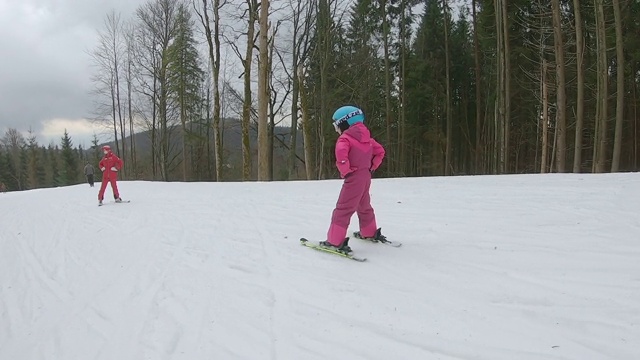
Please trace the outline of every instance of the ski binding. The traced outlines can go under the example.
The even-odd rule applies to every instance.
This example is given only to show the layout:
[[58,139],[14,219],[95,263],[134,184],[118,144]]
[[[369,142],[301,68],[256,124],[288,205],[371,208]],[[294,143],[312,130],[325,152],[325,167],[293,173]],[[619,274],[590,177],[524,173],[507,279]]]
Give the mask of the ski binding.
[[317,250],[333,254],[353,260],[360,262],[363,262],[367,260],[366,258],[356,256],[352,253],[347,253],[336,250],[322,246],[318,243],[316,243],[309,241],[305,238],[301,238],[300,241],[301,245]]
[[353,233],[353,237],[370,242],[375,243],[380,243],[394,247],[398,247],[403,246],[401,242],[387,240],[386,238],[380,240],[372,238],[366,238],[362,237],[359,231],[357,231]]

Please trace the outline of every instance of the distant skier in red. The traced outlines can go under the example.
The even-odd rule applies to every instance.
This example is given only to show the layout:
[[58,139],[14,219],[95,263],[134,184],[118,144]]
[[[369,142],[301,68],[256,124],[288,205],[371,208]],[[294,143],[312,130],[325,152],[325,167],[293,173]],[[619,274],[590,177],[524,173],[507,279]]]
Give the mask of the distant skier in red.
[[109,145],[102,146],[104,156],[99,163],[99,167],[103,174],[101,187],[98,196],[99,204],[101,205],[104,198],[104,194],[108,182],[110,183],[113,191],[114,198],[116,202],[122,202],[119,193],[117,185],[117,174],[123,165],[123,161],[113,153]]

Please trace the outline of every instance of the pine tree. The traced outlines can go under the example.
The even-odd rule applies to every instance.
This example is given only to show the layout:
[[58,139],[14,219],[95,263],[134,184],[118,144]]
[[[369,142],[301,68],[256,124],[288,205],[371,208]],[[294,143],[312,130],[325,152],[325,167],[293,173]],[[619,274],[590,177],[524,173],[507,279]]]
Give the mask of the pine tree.
[[41,187],[45,184],[44,168],[40,156],[40,149],[36,141],[36,137],[30,129],[27,141],[27,158],[26,163],[27,169],[26,171],[28,188],[33,189]]
[[180,5],[177,12],[176,27],[176,38],[168,50],[169,56],[168,75],[172,99],[177,103],[182,129],[182,161],[183,181],[187,181],[189,174],[188,166],[190,162],[188,150],[190,139],[190,133],[186,124],[196,121],[199,115],[200,93],[204,74],[201,68],[196,41],[193,34],[193,23],[190,13],[185,5]]
[[416,105],[411,107],[407,112],[407,119],[413,130],[406,140],[415,149],[421,149],[413,153],[415,158],[411,160],[421,164],[430,164],[428,169],[419,164],[418,175],[423,175],[428,172],[443,175],[445,143],[444,134],[445,119],[444,106],[445,80],[444,76],[445,71],[444,26],[444,15],[439,1],[430,0],[425,2],[425,9],[419,26],[409,62],[409,70],[407,74],[407,103]]
[[[2,188],[2,185],[7,186],[8,179],[9,169],[8,170],[9,165],[7,161],[6,154],[2,149],[2,146],[0,146],[0,188]],[[8,188],[5,190],[9,190]]]
[[5,184],[7,191],[11,191],[22,190],[19,185],[19,183],[14,175],[16,172],[14,163],[13,158],[10,152],[6,151],[2,157],[2,166],[3,170],[1,174],[3,176],[1,181]]
[[77,184],[79,181],[78,160],[73,148],[72,141],[66,129],[62,138],[62,148],[61,155],[62,165],[60,173],[60,185],[68,185]]
[[375,16],[375,4],[368,0],[360,0],[353,5],[351,19],[344,35],[345,40],[341,42],[343,50],[339,53],[345,65],[333,72],[340,78],[337,82],[352,85],[335,94],[336,99],[343,98],[343,102],[353,104],[365,110],[368,126],[384,128],[386,125],[385,121],[384,74],[383,62],[377,57],[381,47],[377,38],[380,34],[379,15]]

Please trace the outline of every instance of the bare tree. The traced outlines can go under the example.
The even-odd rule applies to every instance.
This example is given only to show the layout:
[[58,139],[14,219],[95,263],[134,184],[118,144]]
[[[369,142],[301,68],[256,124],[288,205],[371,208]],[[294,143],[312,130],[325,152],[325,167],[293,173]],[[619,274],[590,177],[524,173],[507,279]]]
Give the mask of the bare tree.
[[[256,35],[255,26],[258,19],[258,0],[245,0],[246,6],[241,14],[234,19],[238,22],[245,21],[247,25],[246,32],[236,33],[234,37],[229,37],[221,32],[221,35],[225,42],[236,55],[242,64],[242,73],[244,98],[236,99],[233,95],[234,100],[241,100],[242,110],[239,114],[241,121],[242,167],[242,179],[246,181],[251,179],[252,169],[252,160],[250,136],[252,117],[254,112],[252,90],[253,53],[256,46]],[[241,36],[246,36],[246,47],[243,55],[238,44]]]
[[593,172],[601,173],[605,171],[606,158],[608,107],[608,74],[607,57],[606,26],[604,12],[604,0],[594,0],[594,7],[596,14],[597,63],[597,92],[596,97],[597,101],[595,141],[594,142],[594,153]]
[[332,23],[331,0],[319,0],[317,16],[316,37],[318,57],[319,57],[319,78],[320,83],[318,96],[319,98],[319,115],[316,116],[317,134],[320,140],[320,144],[317,150],[319,157],[317,161],[317,178],[321,179],[325,177],[325,132],[326,134],[325,120],[329,115],[329,104],[328,100],[329,94],[329,82],[331,65],[332,41],[331,37],[332,27]]
[[482,134],[483,130],[482,119],[482,103],[481,82],[481,78],[480,55],[478,33],[477,10],[477,0],[473,0],[472,7],[473,34],[474,44],[474,53],[475,75],[476,85],[475,83],[476,103],[475,109],[476,111],[476,127],[475,150],[475,173],[480,174],[483,167],[481,164],[482,160]]
[[494,123],[494,145],[496,148],[493,154],[493,172],[498,173],[498,169],[502,170],[502,164],[504,163],[503,138],[501,130],[504,130],[505,114],[505,77],[504,70],[505,66],[504,62],[505,56],[505,44],[503,38],[504,34],[502,31],[504,19],[502,15],[502,8],[501,3],[506,0],[494,0],[494,4],[496,23],[496,45],[497,49],[496,70],[496,80],[497,86],[495,118]]
[[[274,141],[276,136],[275,131],[276,126],[288,115],[282,112],[289,97],[292,91],[291,76],[288,72],[286,62],[282,54],[282,50],[275,46],[275,42],[276,36],[282,21],[277,21],[270,38],[269,57],[269,93],[270,91],[269,105],[269,178],[274,180]],[[273,64],[276,58],[279,60],[277,64]],[[276,120],[277,116],[281,120]],[[281,139],[280,143],[285,143]]]
[[452,146],[453,138],[452,134],[453,130],[452,122],[451,103],[451,91],[450,68],[449,43],[449,26],[448,5],[446,0],[442,0],[442,3],[444,15],[444,22],[445,70],[446,92],[446,99],[445,103],[446,115],[446,139],[445,162],[445,167],[444,172],[445,176],[451,175],[452,167]]
[[133,103],[134,89],[134,83],[135,79],[134,74],[135,60],[135,28],[132,22],[125,26],[125,46],[126,50],[125,69],[126,95],[128,118],[129,133],[130,137],[129,150],[129,157],[128,166],[125,166],[125,174],[137,174],[137,163],[135,138],[134,107]]
[[559,172],[565,172],[566,156],[566,92],[565,75],[564,52],[564,45],[562,27],[562,21],[559,0],[552,0],[552,11],[554,34],[554,42],[556,65],[556,140],[557,138],[556,169]]
[[511,103],[511,72],[510,49],[509,16],[507,0],[500,0],[502,5],[500,25],[501,25],[503,48],[503,68],[502,81],[504,94],[503,105],[503,110],[504,114],[502,120],[502,137],[501,141],[502,145],[501,158],[501,172],[508,172],[510,161],[510,151],[509,153],[510,143]]
[[1,141],[9,155],[9,158],[14,172],[7,174],[15,180],[17,186],[17,190],[22,190],[26,189],[26,180],[23,175],[20,157],[21,150],[25,147],[26,144],[23,135],[16,129],[10,128],[6,130],[4,137],[1,140]]
[[619,171],[622,143],[623,118],[624,112],[624,83],[625,79],[624,74],[624,57],[622,25],[620,6],[619,0],[612,0],[615,21],[616,43],[617,84],[616,103],[616,114],[615,133],[613,154],[611,172],[615,172]]
[[120,14],[113,11],[107,14],[104,23],[104,29],[98,32],[98,45],[91,53],[93,64],[96,70],[92,77],[95,88],[93,93],[99,97],[106,98],[103,100],[98,100],[96,111],[100,117],[110,114],[110,126],[113,133],[116,150],[120,156],[126,157],[125,144],[120,152],[120,139],[123,139],[126,129],[124,125],[123,112],[120,96],[120,67],[123,60],[123,46],[122,42],[123,30],[123,25]]
[[163,180],[168,181],[171,168],[174,164],[175,156],[171,150],[173,145],[171,141],[173,127],[171,123],[175,117],[169,103],[169,86],[168,59],[169,47],[175,35],[176,29],[176,17],[178,4],[178,0],[154,0],[137,9],[137,16],[142,28],[151,34],[155,47],[149,50],[157,55],[157,60],[153,69],[153,80],[156,91],[154,100],[156,104],[159,130],[158,153],[160,173]]
[[148,130],[150,143],[151,169],[152,179],[156,180],[158,175],[158,115],[158,104],[157,100],[159,91],[159,85],[157,75],[161,57],[157,50],[159,46],[159,37],[150,28],[136,24],[135,29],[134,38],[135,43],[134,50],[133,76],[135,81],[136,91],[141,97],[141,101],[136,107],[136,113]]
[[246,0],[248,16],[247,29],[247,41],[245,58],[242,60],[244,69],[244,96],[242,118],[241,128],[242,134],[243,172],[243,180],[250,180],[252,167],[251,153],[251,149],[249,133],[251,118],[252,99],[251,82],[253,52],[255,45],[255,26],[258,16],[258,4],[257,0]]
[[305,91],[305,74],[303,65],[299,65],[297,70],[300,81],[300,87],[298,88],[300,99],[301,118],[303,135],[305,167],[307,181],[314,179],[315,159],[313,148],[313,125],[310,118],[308,100]]
[[268,145],[269,141],[268,120],[269,91],[268,86],[269,64],[269,53],[268,49],[269,45],[268,37],[269,21],[269,0],[262,0],[260,4],[260,10],[259,23],[260,27],[259,40],[259,62],[258,85],[258,180],[264,181],[271,180],[269,177],[269,149]]
[[541,88],[542,106],[542,114],[540,120],[542,124],[541,167],[540,173],[546,173],[548,165],[547,163],[548,159],[548,130],[549,118],[548,111],[549,107],[548,102],[548,92],[547,67],[548,67],[546,59],[543,59],[541,69],[541,80],[540,84]]
[[[392,87],[391,79],[392,73],[390,55],[390,42],[389,40],[390,36],[389,13],[388,8],[390,1],[385,0],[381,0],[380,5],[382,13],[382,37],[383,43],[384,65],[385,95],[385,113],[386,135],[385,133],[386,144],[388,151],[392,150],[391,135],[391,128],[392,130],[391,121],[392,114],[391,103],[391,85]],[[393,161],[388,161],[387,174],[390,175],[393,170]],[[393,157],[388,154],[388,158],[392,159]]]
[[223,146],[220,125],[221,110],[219,85],[220,69],[220,9],[227,1],[220,2],[220,0],[212,0],[213,22],[213,35],[211,28],[207,0],[202,0],[202,13],[201,20],[204,27],[208,45],[209,53],[209,57],[213,74],[212,80],[213,92],[213,121],[214,143],[216,168],[216,180],[222,181],[223,156]]
[[582,28],[583,24],[580,8],[580,0],[573,0],[575,24],[576,48],[576,61],[577,71],[576,75],[577,81],[576,118],[575,140],[574,155],[573,172],[578,174],[581,170],[582,154],[582,143],[584,119],[584,93],[585,89],[584,60],[585,51],[584,42],[584,36]]
[[291,119],[291,126],[288,163],[289,173],[289,179],[293,178],[296,174],[297,144],[297,136],[299,105],[299,99],[301,83],[300,73],[298,69],[302,63],[306,60],[308,54],[310,41],[311,28],[313,24],[313,14],[315,11],[315,1],[293,1],[289,3],[293,12],[292,27],[293,25],[292,42],[292,61],[291,66],[292,70],[290,75],[292,80]]

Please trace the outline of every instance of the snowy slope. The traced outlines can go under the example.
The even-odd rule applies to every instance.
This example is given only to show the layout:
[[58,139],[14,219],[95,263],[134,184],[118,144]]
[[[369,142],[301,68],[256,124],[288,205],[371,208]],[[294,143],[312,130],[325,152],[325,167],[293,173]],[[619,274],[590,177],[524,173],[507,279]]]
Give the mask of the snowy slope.
[[525,360],[529,359],[640,360],[640,174],[575,175],[494,176],[374,180],[371,192],[380,227],[387,236],[404,244],[398,248],[352,240],[352,248],[369,261],[359,263],[299,246],[299,237],[323,240],[341,182],[189,183],[120,182],[121,194],[132,203],[97,206],[96,189],[83,185],[0,195],[0,360],[251,359],[448,359]]

